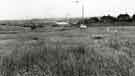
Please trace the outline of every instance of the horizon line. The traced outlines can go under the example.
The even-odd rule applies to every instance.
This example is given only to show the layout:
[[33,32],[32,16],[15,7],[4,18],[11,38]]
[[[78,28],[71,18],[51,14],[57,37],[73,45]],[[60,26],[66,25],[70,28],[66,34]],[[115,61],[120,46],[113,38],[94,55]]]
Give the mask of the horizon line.
[[[43,17],[45,18],[41,17],[39,18],[40,17],[35,18],[37,17],[33,18],[16,18],[10,19],[12,18],[7,19],[9,18],[5,19],[0,19],[0,21],[6,21],[9,20],[7,21],[14,20],[34,20],[35,19],[39,20],[42,19],[40,20],[45,19],[61,19],[65,18],[63,19],[70,18],[81,18],[81,16],[77,17],[68,17],[62,16],[64,17]],[[108,16],[109,15],[115,17],[116,17],[121,14],[129,14],[127,15],[131,16],[129,13],[121,13],[116,16],[110,14],[106,14],[98,16],[85,16],[85,18],[96,17]],[[135,15],[134,13],[133,15],[132,13],[132,17],[134,15]]]

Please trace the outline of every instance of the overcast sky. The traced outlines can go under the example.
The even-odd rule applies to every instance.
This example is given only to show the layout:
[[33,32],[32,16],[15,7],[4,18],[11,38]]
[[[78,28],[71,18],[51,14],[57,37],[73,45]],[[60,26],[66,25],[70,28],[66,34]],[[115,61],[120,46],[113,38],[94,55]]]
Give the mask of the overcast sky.
[[120,13],[126,13],[126,12],[130,14],[131,16],[134,12],[135,14],[135,1],[133,0],[81,0],[81,2],[80,4],[77,4],[72,1],[76,1],[74,0],[0,0],[0,19],[19,19],[34,18],[38,18],[55,17],[80,17],[81,15],[81,5],[82,1],[85,6],[85,16],[100,16],[110,14],[114,16],[116,16]]

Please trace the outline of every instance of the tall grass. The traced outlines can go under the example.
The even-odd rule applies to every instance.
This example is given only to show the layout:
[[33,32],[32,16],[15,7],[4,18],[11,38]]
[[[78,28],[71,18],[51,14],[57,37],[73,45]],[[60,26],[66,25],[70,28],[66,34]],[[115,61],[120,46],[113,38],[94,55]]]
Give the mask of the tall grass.
[[[57,48],[52,48],[49,46],[43,41],[38,40],[34,43],[23,43],[19,45],[17,45],[11,54],[7,56],[2,57],[1,62],[0,71],[1,75],[0,76],[134,76],[131,71],[133,67],[134,69],[133,61],[132,61],[124,55],[118,55],[118,60],[115,60],[113,57],[109,56],[103,56],[97,53],[97,50],[100,51],[100,48],[99,50],[94,47],[89,48],[86,46],[82,46],[67,48],[62,48],[62,45],[57,44],[56,47]],[[106,46],[105,43],[103,47],[108,47],[113,48],[118,50],[118,48],[114,48],[113,43],[111,42],[107,42],[111,45]],[[116,44],[117,41],[116,40],[115,44],[122,46],[126,46],[128,45],[124,45],[117,43]],[[130,51],[133,51],[129,49],[127,49]]]

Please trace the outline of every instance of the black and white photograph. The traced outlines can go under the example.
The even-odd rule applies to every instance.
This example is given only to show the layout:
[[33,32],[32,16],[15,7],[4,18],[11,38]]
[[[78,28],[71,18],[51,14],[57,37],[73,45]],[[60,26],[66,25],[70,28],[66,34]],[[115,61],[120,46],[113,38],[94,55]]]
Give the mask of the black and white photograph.
[[0,76],[135,76],[135,0],[0,0]]

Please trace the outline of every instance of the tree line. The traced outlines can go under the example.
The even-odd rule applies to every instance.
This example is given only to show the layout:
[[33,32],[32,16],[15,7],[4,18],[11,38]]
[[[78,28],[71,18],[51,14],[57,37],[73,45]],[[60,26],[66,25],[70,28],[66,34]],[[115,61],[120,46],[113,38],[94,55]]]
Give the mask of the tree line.
[[128,14],[120,14],[116,17],[110,15],[98,17],[89,17],[91,18],[80,19],[77,24],[82,24],[82,23],[86,24],[97,23],[109,23],[122,22],[135,22],[135,14],[132,16],[131,16]]

